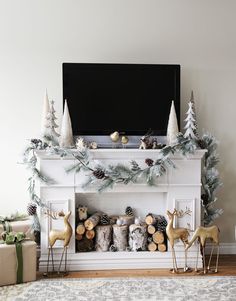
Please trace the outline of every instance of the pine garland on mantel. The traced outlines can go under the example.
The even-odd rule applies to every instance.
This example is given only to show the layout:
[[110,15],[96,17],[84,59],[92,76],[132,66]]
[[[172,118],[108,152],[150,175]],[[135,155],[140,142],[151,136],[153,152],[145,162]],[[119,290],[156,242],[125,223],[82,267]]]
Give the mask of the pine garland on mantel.
[[37,166],[37,157],[35,153],[36,150],[45,150],[50,155],[57,155],[62,158],[67,156],[74,157],[76,163],[66,169],[67,173],[73,172],[78,173],[82,171],[87,171],[87,180],[83,187],[94,185],[99,193],[109,188],[112,189],[114,184],[121,183],[126,185],[130,183],[135,183],[141,179],[150,186],[155,185],[155,179],[165,174],[168,167],[176,168],[169,156],[178,152],[185,156],[189,154],[194,154],[195,150],[200,149],[206,149],[207,151],[204,160],[204,166],[202,176],[202,206],[204,210],[204,224],[208,225],[223,213],[222,209],[213,208],[217,199],[215,195],[218,188],[221,184],[216,166],[219,161],[216,151],[217,147],[217,140],[210,134],[204,134],[201,139],[194,139],[190,137],[185,137],[181,132],[177,136],[177,143],[172,146],[167,146],[160,150],[159,157],[155,160],[148,158],[145,160],[146,166],[143,168],[134,160],[130,162],[130,165],[125,165],[120,163],[107,166],[99,164],[94,166],[94,162],[90,158],[89,149],[85,147],[75,150],[61,148],[52,136],[44,136],[43,141],[38,139],[31,139],[30,144],[25,150],[23,158],[23,162],[30,171],[31,175],[28,179],[28,189],[31,201],[35,202],[39,207],[48,207],[37,194],[35,190],[35,181],[38,180],[48,185],[54,184],[53,180],[40,172]]

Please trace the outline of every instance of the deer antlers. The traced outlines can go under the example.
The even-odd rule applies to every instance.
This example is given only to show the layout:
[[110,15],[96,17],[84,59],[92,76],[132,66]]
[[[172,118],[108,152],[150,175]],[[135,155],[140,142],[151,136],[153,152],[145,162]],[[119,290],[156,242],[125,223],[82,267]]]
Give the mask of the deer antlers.
[[187,207],[186,207],[185,211],[181,209],[181,210],[174,209],[173,214],[174,215],[178,217],[179,218],[181,218],[185,216],[186,215],[192,216],[191,215],[192,211]]
[[44,214],[49,217],[50,217],[55,220],[56,220],[60,217],[64,217],[65,215],[66,214],[62,211],[64,210],[62,210],[58,212],[52,211],[48,209],[48,210],[45,211]]

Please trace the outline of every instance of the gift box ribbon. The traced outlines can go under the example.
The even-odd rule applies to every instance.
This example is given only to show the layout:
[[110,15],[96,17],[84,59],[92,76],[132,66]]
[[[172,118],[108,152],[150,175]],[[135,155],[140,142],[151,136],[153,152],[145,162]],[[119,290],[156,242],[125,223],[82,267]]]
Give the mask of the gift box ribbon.
[[16,253],[17,265],[17,284],[22,283],[23,283],[23,260],[22,243],[25,239],[25,234],[22,232],[12,233],[14,232],[7,232],[4,237],[4,240],[0,241],[0,243],[4,243],[9,245],[14,244],[15,244]]
[[0,224],[4,225],[3,226],[4,231],[9,232],[13,231],[12,230],[12,228],[10,224],[9,220],[5,219],[0,219]]

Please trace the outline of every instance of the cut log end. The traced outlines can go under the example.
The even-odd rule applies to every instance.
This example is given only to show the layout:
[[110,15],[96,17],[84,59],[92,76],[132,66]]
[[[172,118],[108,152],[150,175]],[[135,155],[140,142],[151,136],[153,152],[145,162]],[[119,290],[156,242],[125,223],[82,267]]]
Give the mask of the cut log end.
[[95,237],[95,231],[93,230],[87,230],[85,233],[86,238],[91,240],[92,239]]
[[152,215],[147,215],[145,219],[146,224],[148,225],[152,225],[154,223],[154,219]]
[[152,252],[157,250],[157,244],[153,242],[152,242],[148,244],[148,250]]
[[167,247],[166,244],[162,243],[163,244],[158,244],[158,251],[162,252],[166,252],[167,251]]
[[81,240],[83,239],[83,235],[79,234],[76,234],[75,237],[75,239],[80,241]]
[[95,227],[97,226],[100,221],[101,216],[103,213],[101,212],[97,212],[95,213],[87,219],[84,223],[84,225],[87,230],[91,230]]
[[153,234],[157,231],[156,230],[155,226],[150,224],[149,226],[148,224],[147,231],[148,233],[152,235]]
[[76,233],[82,235],[85,233],[85,226],[81,223],[77,225],[79,226],[76,227]]
[[157,231],[151,236],[153,237],[153,241],[157,244],[162,244],[164,241],[164,236],[163,232],[159,231]]

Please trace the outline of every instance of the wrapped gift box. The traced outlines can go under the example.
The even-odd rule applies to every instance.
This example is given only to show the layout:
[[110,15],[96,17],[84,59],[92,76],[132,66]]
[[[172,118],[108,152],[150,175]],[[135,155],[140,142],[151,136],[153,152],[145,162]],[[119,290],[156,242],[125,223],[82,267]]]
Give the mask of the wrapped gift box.
[[[12,284],[17,284],[17,270],[18,264],[15,244],[10,245],[4,244],[0,244],[0,286]],[[36,243],[33,241],[23,241],[22,244],[23,269],[23,282],[36,281]]]
[[[25,219],[27,220],[17,221],[10,222],[11,230],[11,231],[16,232],[21,232],[25,233],[27,238],[34,240],[34,235],[31,230],[32,224],[32,220],[30,219]],[[0,223],[0,238],[2,233],[3,231],[4,233],[4,228],[3,224]]]

